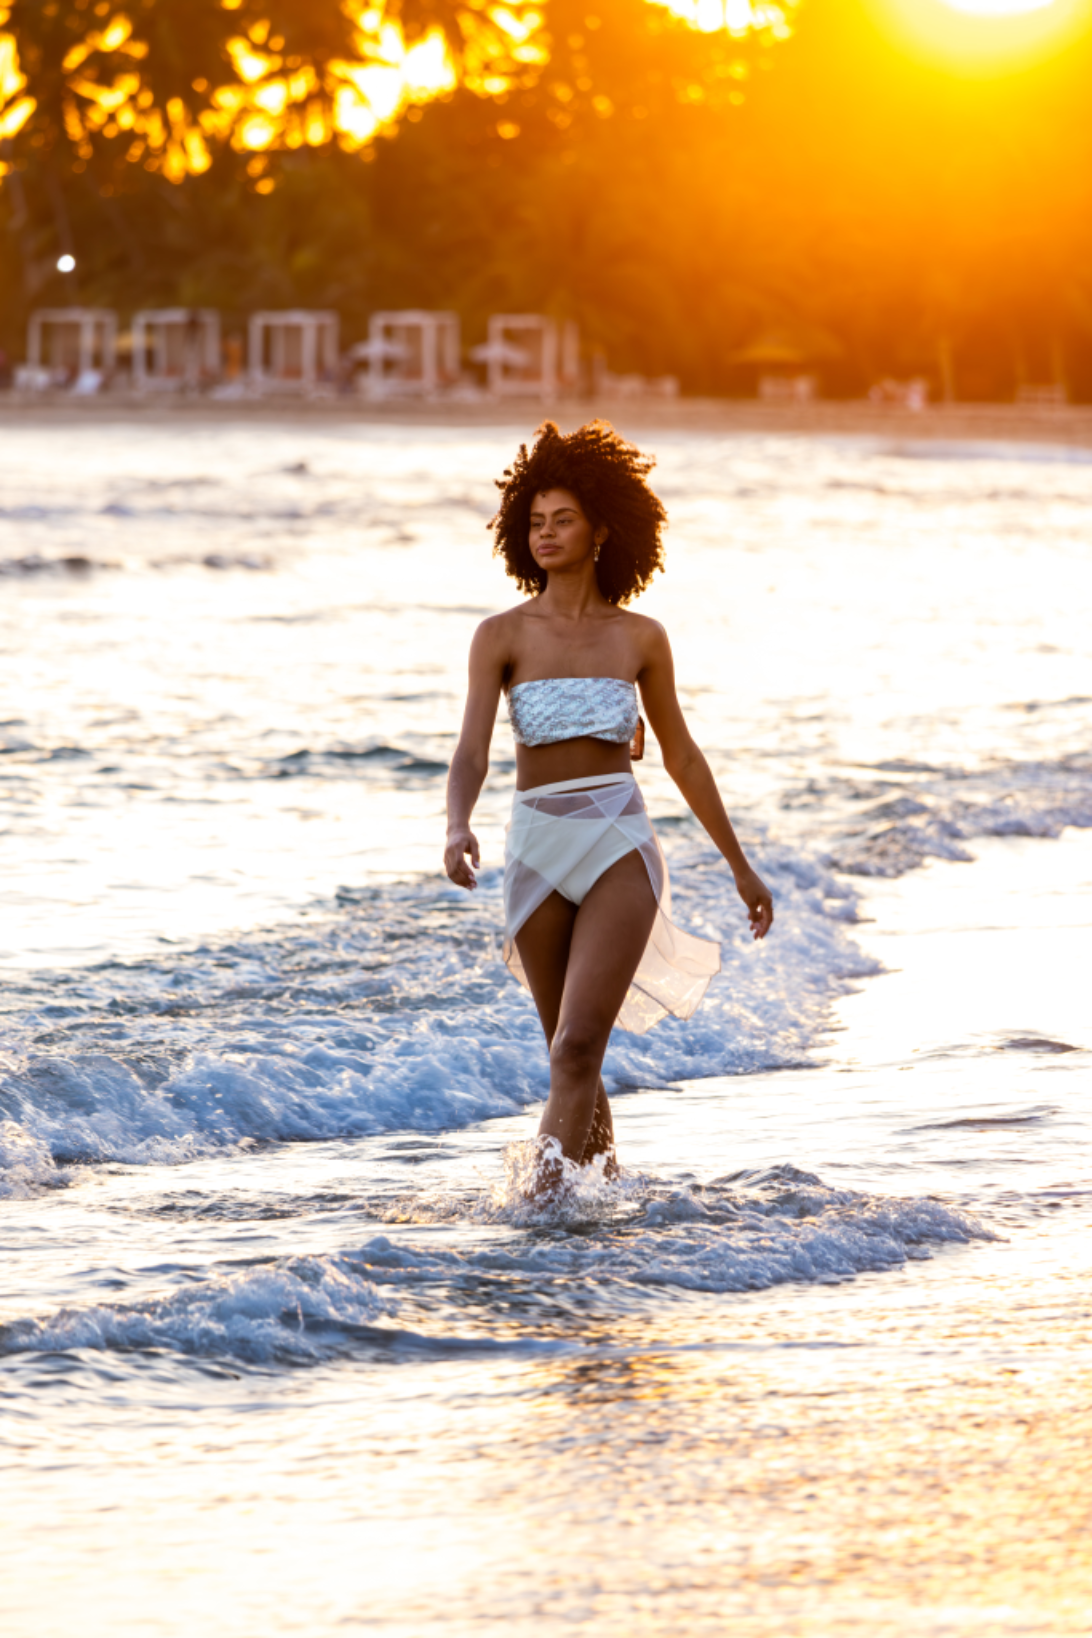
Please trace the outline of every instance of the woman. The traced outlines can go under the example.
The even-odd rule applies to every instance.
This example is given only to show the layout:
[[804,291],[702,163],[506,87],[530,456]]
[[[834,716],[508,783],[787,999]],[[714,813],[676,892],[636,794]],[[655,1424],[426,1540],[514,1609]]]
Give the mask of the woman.
[[613,1024],[642,1032],[668,1013],[689,1018],[720,965],[719,945],[684,933],[671,923],[667,869],[630,768],[644,748],[637,688],[668,772],[731,869],[756,939],[764,938],[773,920],[772,896],[744,856],[703,755],[689,734],[676,696],[672,655],[665,631],[655,620],[622,609],[662,566],[663,507],[646,481],[653,461],[597,420],[566,436],[546,422],[529,456],[524,445],[502,482],[494,548],[529,599],[479,625],[471,645],[468,701],[449,779],[445,869],[452,882],[472,891],[480,852],[469,822],[488,769],[489,748],[501,693],[506,692],[516,746],[517,784],[505,858],[505,961],[535,1000],[550,1052],[550,1091],[539,1130],[538,1191],[555,1188],[564,1174],[562,1160],[584,1165],[602,1154],[609,1174],[616,1170],[611,1113],[600,1071]]

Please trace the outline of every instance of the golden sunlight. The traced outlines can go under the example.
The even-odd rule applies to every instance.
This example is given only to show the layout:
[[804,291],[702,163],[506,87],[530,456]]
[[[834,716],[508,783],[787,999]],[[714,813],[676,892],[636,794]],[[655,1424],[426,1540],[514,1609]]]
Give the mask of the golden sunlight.
[[788,14],[797,0],[785,0],[781,3],[754,3],[750,0],[652,0],[657,4],[661,4],[702,32],[711,33],[726,30],[732,34],[741,36],[753,30],[765,30],[777,37],[786,37],[789,31]]
[[1045,9],[1056,4],[1056,0],[944,0],[950,8],[960,12],[978,15],[1010,15]]
[[1061,50],[1092,22],[1092,0],[875,0],[914,55],[927,57],[964,74],[976,75],[1016,70]]

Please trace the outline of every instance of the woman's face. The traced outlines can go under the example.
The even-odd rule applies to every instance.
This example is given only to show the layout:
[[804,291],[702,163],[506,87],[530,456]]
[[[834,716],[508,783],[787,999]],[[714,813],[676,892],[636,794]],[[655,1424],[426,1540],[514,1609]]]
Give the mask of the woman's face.
[[594,529],[576,496],[568,490],[557,488],[542,492],[533,499],[530,516],[529,542],[532,555],[539,566],[548,571],[575,569],[594,556],[595,548],[607,537],[605,527]]

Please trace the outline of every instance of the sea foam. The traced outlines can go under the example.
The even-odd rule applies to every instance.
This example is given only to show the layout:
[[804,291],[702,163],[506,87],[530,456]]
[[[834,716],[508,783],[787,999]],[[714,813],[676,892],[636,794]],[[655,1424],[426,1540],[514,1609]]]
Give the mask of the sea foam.
[[[197,949],[161,962],[107,965],[67,976],[44,975],[25,984],[8,1040],[17,1047],[0,1078],[0,1114],[58,1164],[115,1160],[132,1164],[179,1162],[239,1142],[309,1141],[404,1130],[438,1131],[515,1113],[545,1095],[549,1067],[535,1009],[500,961],[500,876],[493,871],[473,899],[434,883],[368,890],[319,923]],[[668,1020],[643,1037],[614,1032],[604,1068],[609,1085],[658,1085],[699,1076],[740,1073],[804,1062],[827,1026],[830,1004],[856,977],[875,969],[852,943],[853,895],[828,872],[782,849],[768,848],[760,861],[779,902],[777,937],[755,947],[730,876],[710,848],[684,842],[671,850],[676,870],[676,912],[685,925],[723,937],[724,969],[691,1021]]]
[[[929,1257],[936,1247],[996,1238],[970,1214],[928,1199],[896,1199],[831,1188],[815,1175],[784,1166],[695,1185],[667,1185],[638,1175],[607,1186],[594,1169],[559,1201],[530,1203],[488,1195],[414,1201],[415,1223],[494,1223],[488,1245],[453,1250],[414,1240],[414,1223],[403,1223],[398,1240],[384,1233],[336,1254],[276,1259],[257,1267],[235,1268],[144,1300],[73,1307],[0,1325],[0,1354],[45,1351],[165,1352],[265,1366],[304,1366],[378,1346],[439,1353],[479,1346],[543,1346],[538,1327],[531,1338],[510,1323],[524,1289],[536,1315],[551,1300],[580,1326],[601,1311],[612,1317],[653,1303],[767,1290],[788,1283],[831,1284]],[[565,1325],[553,1325],[552,1345],[566,1345]]]
[[390,1310],[367,1279],[337,1256],[290,1259],[201,1282],[162,1297],[129,1304],[107,1304],[62,1310],[44,1319],[16,1320],[0,1327],[0,1353],[85,1349],[129,1352],[162,1349],[189,1355],[236,1358],[252,1363],[311,1363],[345,1349],[345,1338]]

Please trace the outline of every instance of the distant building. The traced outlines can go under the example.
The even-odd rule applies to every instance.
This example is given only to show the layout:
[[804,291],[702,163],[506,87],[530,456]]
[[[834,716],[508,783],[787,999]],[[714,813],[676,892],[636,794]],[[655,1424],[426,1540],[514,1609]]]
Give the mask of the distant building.
[[817,377],[812,374],[798,374],[760,373],[757,382],[757,396],[765,402],[789,403],[811,403],[819,397],[819,385]]
[[842,349],[834,338],[822,332],[803,328],[764,331],[748,344],[730,354],[728,362],[741,372],[761,399],[772,402],[810,402],[820,396],[820,380],[816,366],[840,357]]
[[1023,384],[1016,389],[1015,400],[1020,405],[1038,408],[1063,407],[1068,404],[1068,392],[1063,382],[1036,384]]
[[421,310],[392,310],[373,313],[369,323],[369,339],[348,350],[350,359],[367,365],[364,386],[368,396],[377,399],[390,396],[413,395],[431,397],[458,384],[460,373],[460,330],[458,317],[454,312]]
[[552,318],[534,314],[502,314],[489,317],[486,343],[471,350],[471,359],[487,366],[487,391],[497,397],[530,396],[552,398],[562,391],[575,391],[579,385],[579,335],[576,325],[569,322],[560,327]]
[[132,383],[136,391],[192,389],[217,380],[221,370],[219,313],[212,309],[169,308],[136,312],[132,324]]
[[871,403],[879,405],[889,404],[921,413],[927,406],[929,398],[929,383],[924,377],[915,377],[908,380],[885,378],[875,384],[869,389],[868,398]]
[[596,351],[592,358],[592,387],[596,396],[629,399],[655,398],[674,399],[679,395],[679,382],[676,376],[645,377],[639,374],[616,374],[608,368],[605,355],[602,351]]
[[116,369],[118,317],[112,309],[69,307],[34,310],[28,324],[26,365],[16,371],[15,386],[33,389],[67,385],[77,392],[96,392]]
[[339,318],[336,312],[324,310],[271,310],[251,313],[248,328],[248,376],[251,389],[257,392],[276,391],[315,392],[336,383],[339,359]]

